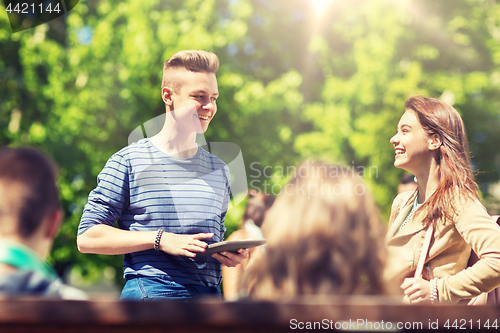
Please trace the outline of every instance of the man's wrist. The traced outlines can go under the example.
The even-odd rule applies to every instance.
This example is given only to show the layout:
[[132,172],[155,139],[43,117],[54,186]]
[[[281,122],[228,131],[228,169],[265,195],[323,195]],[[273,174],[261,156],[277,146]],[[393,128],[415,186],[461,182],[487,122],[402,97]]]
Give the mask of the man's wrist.
[[159,229],[156,234],[156,237],[154,243],[154,250],[160,250],[160,245],[161,239],[163,232],[163,230]]

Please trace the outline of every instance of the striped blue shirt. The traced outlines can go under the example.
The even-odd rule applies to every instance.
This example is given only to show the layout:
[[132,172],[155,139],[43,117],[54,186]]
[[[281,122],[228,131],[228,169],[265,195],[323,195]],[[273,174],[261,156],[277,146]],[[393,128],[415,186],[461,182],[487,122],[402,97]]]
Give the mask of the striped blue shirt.
[[[98,185],[90,194],[79,225],[78,235],[97,224],[113,225],[117,220],[119,228],[132,231],[154,231],[159,229],[178,234],[214,233],[214,237],[203,241],[210,243],[222,241],[225,231],[224,220],[228,207],[230,188],[229,169],[223,161],[198,146],[198,152],[191,159],[180,159],[169,156],[158,149],[147,139],[143,139],[124,148],[112,156],[98,176]],[[212,287],[219,285],[222,276],[220,263],[210,256],[191,258],[183,256],[173,256],[153,249],[124,255],[124,277],[141,276],[160,276],[184,285],[196,285]]]

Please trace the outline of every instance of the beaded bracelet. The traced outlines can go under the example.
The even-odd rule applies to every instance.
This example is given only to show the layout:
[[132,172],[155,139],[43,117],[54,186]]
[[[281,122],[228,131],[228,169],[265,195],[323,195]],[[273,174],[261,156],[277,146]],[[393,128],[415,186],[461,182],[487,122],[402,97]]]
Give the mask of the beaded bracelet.
[[433,304],[438,302],[438,298],[437,283],[438,278],[432,278],[430,282],[430,300]]
[[156,238],[154,244],[154,250],[160,250],[160,246],[159,248],[161,238],[163,231],[164,230],[159,229],[157,233]]

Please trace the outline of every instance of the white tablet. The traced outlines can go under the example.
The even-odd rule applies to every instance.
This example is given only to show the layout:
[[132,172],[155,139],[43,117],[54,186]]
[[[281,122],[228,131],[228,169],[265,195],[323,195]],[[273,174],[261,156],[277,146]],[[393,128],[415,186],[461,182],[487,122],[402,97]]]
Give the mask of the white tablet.
[[245,249],[254,247],[262,245],[267,242],[264,240],[242,240],[238,241],[224,241],[212,244],[207,247],[205,252],[197,253],[197,256],[205,256],[224,251],[230,251],[235,252],[239,249],[245,248]]

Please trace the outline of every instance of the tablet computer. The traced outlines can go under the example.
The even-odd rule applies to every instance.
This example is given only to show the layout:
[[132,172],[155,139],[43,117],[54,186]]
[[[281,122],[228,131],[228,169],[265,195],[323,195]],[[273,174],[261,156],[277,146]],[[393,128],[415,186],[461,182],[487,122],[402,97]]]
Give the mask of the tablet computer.
[[237,252],[238,249],[245,248],[245,249],[254,247],[262,245],[266,243],[266,240],[240,240],[238,241],[224,241],[216,243],[211,244],[207,247],[205,252],[197,253],[197,256],[205,256],[224,251],[228,251]]

